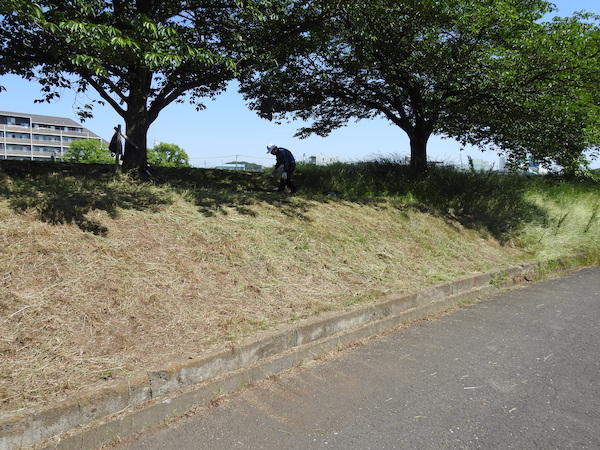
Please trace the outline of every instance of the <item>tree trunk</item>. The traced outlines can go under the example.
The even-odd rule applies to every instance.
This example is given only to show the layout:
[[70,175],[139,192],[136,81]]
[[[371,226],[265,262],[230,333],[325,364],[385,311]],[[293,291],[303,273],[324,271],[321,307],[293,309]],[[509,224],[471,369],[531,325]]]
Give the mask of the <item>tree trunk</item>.
[[131,88],[127,102],[128,107],[124,117],[126,128],[125,132],[128,138],[125,142],[125,149],[123,159],[123,170],[139,169],[141,173],[147,169],[147,136],[148,130],[152,121],[149,118],[147,99],[150,91],[150,86],[151,76],[150,72],[144,69],[139,69],[132,77]]
[[429,136],[423,136],[411,135],[410,138],[411,156],[410,163],[412,170],[418,173],[424,173],[428,170],[427,157],[427,143]]
[[125,148],[123,158],[123,169],[126,170],[136,169],[145,170],[147,167],[147,135],[149,127],[149,124],[137,117],[131,118],[130,117],[126,119],[126,134],[128,138],[125,141]]

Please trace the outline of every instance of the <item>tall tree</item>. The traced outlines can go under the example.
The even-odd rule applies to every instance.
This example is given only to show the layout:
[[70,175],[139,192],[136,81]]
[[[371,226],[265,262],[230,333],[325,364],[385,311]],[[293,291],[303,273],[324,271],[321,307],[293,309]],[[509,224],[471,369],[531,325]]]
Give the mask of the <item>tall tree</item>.
[[[262,43],[248,38],[249,33],[276,22],[293,21],[308,10],[309,1],[282,0],[271,2],[260,0],[237,1],[232,0],[73,0],[5,0],[0,4],[0,73],[15,73],[41,82],[46,101],[57,97],[64,88],[73,88],[81,93],[93,87],[98,93],[102,102],[110,105],[124,120],[127,139],[123,161],[124,168],[144,168],[147,163],[147,134],[149,127],[167,105],[181,101],[186,97],[200,109],[205,108],[201,100],[219,95],[239,71],[261,56]],[[88,103],[78,111],[83,119],[90,116],[93,105]],[[276,44],[271,35],[264,49]],[[286,36],[279,36],[281,43]]]
[[338,2],[337,15],[331,18],[326,26],[306,38],[310,52],[282,56],[277,67],[266,67],[243,80],[242,91],[254,109],[264,118],[312,120],[312,124],[299,130],[298,136],[305,137],[312,133],[324,135],[354,119],[359,120],[382,116],[402,129],[410,138],[411,164],[417,171],[427,171],[427,142],[433,133],[476,141],[477,129],[484,130],[491,125],[483,120],[494,118],[490,105],[501,105],[509,96],[515,105],[529,103],[530,108],[536,107],[527,93],[536,83],[547,86],[553,82],[553,70],[537,70],[537,78],[521,79],[515,75],[515,54],[533,56],[534,38],[541,36],[546,29],[538,20],[552,8],[545,0],[349,0]]

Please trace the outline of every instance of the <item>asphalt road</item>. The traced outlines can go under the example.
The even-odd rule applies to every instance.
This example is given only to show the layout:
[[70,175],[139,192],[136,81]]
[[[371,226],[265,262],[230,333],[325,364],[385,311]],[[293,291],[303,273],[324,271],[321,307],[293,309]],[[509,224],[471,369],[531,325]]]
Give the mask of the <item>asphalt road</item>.
[[508,291],[434,319],[417,323],[400,331],[373,339],[364,344],[310,364],[226,398],[218,406],[201,408],[196,413],[160,429],[150,431],[135,441],[121,444],[118,449],[174,450],[179,449],[460,449],[600,449],[600,267],[579,271],[563,277]]

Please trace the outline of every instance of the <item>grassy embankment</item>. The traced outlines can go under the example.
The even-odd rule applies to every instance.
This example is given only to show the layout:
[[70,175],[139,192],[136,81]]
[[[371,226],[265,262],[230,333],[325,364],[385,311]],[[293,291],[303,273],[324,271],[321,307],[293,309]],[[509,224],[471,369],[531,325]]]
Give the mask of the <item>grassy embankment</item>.
[[324,167],[300,166],[297,179],[302,191],[293,197],[272,192],[277,181],[265,174],[226,172],[197,169],[155,169],[155,182],[143,183],[124,177],[114,178],[110,167],[1,162],[0,167],[0,359],[0,412],[58,400],[82,390],[191,357],[285,323],[293,323],[326,311],[339,310],[415,290],[472,272],[528,261],[582,254],[582,263],[597,264],[600,254],[600,184],[437,169],[422,178],[412,178],[403,167],[388,161]]

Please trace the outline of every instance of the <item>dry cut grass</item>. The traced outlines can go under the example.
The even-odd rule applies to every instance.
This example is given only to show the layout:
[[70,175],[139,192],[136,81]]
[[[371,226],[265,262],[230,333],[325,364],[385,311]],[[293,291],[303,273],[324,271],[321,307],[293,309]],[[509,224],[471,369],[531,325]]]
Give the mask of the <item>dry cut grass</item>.
[[529,258],[522,249],[505,245],[435,215],[381,201],[363,204],[348,201],[279,196],[275,193],[244,197],[243,206],[203,193],[153,187],[165,200],[151,208],[125,208],[122,201],[111,208],[87,208],[83,220],[95,226],[86,230],[74,221],[40,220],[39,206],[16,207],[11,199],[0,200],[0,264],[3,274],[0,284],[0,413],[63,399],[76,393],[191,357],[281,324],[302,320],[325,311],[339,310],[382,298],[409,292],[467,273],[489,269]]

